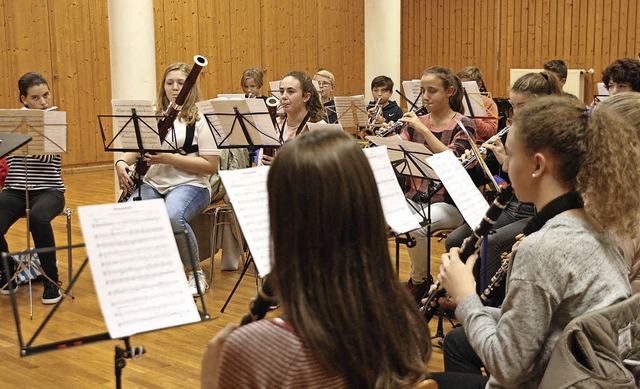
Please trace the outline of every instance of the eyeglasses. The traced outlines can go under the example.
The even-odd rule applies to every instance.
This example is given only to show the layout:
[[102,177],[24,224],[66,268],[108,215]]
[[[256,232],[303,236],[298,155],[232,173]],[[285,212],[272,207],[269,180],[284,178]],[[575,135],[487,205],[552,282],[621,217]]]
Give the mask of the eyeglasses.
[[331,82],[321,81],[322,82],[318,82],[318,85],[321,87],[330,86],[334,85]]
[[512,100],[508,100],[511,107],[515,110],[519,108],[520,108],[525,105],[525,102],[514,103]]

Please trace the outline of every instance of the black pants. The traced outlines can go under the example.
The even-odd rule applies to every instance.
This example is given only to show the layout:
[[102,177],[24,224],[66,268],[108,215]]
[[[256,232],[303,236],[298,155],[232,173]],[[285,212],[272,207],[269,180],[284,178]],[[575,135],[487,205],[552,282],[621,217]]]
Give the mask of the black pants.
[[484,388],[489,378],[482,375],[482,371],[483,363],[472,348],[462,327],[458,327],[448,332],[443,343],[443,352],[445,373],[433,373],[432,377],[438,384],[438,389],[454,388],[471,389],[480,388]]
[[[64,193],[57,190],[30,190],[29,195],[29,204],[30,212],[29,225],[35,248],[56,247],[51,221],[63,211],[65,203]],[[5,235],[10,227],[20,218],[25,216],[26,198],[24,191],[5,189],[0,194],[0,252],[8,252],[9,250]],[[58,272],[56,264],[56,252],[40,253],[39,256],[43,271],[54,281],[58,281]]]

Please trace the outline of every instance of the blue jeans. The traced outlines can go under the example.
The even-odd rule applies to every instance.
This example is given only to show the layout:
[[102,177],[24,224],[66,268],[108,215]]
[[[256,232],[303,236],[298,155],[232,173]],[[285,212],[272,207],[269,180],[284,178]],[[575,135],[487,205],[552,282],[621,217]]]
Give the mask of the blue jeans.
[[[194,233],[188,222],[201,213],[210,203],[210,194],[207,188],[190,185],[180,185],[163,195],[147,183],[143,183],[141,187],[141,196],[142,200],[163,198],[167,209],[172,229],[175,235],[176,242],[183,265],[188,269],[192,269],[191,258],[196,266],[196,268],[199,264],[199,254],[197,241]],[[133,201],[133,195],[128,201]]]

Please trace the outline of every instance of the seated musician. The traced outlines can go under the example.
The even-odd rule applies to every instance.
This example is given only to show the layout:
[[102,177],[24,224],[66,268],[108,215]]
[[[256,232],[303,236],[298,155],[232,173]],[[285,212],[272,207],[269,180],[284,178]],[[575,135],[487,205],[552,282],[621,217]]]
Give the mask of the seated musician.
[[[10,252],[5,236],[11,226],[20,218],[25,216],[27,208],[30,208],[29,219],[29,228],[35,247],[39,249],[56,247],[51,221],[63,211],[65,203],[65,187],[61,174],[62,167],[61,156],[40,154],[21,156],[11,155],[6,158],[8,169],[4,188],[0,193],[0,252]],[[25,109],[47,110],[51,107],[52,97],[47,80],[40,73],[28,72],[18,80],[19,98]],[[61,300],[60,286],[57,264],[56,251],[38,253],[43,272],[43,289],[41,303],[46,304],[54,304]],[[0,283],[0,293],[9,295],[10,289],[17,290],[18,286],[14,278],[15,262],[9,261],[9,273],[2,272]]]
[[262,69],[255,67],[246,68],[241,77],[240,85],[244,93],[246,98],[260,98],[265,100],[268,98],[262,94],[264,72]]
[[[292,71],[284,76],[280,84],[280,103],[286,116],[278,122],[280,132],[282,130],[282,138],[285,142],[293,139],[301,133],[308,131],[307,123],[325,122],[326,116],[324,112],[319,93],[312,83],[312,79],[307,73],[299,71]],[[261,165],[270,165],[274,157],[262,149],[259,155],[259,160]]]
[[[485,95],[481,95],[482,102],[487,112],[488,117],[478,118],[474,118],[477,133],[476,140],[477,143],[483,143],[496,134],[498,126],[498,108],[496,103],[489,97]],[[481,70],[476,67],[472,66],[468,66],[459,71],[458,76],[462,82],[475,81],[478,85],[480,92],[487,92],[486,86],[483,79]]]
[[[516,240],[516,236],[522,233],[524,227],[534,214],[534,209],[533,205],[520,202],[517,198],[514,198],[500,215],[487,238],[487,247],[480,251],[481,259],[477,266],[477,293],[482,293],[493,276],[500,267],[502,253],[508,252]],[[552,95],[561,95],[561,89],[555,77],[545,73],[529,73],[519,78],[512,86],[510,92],[510,100],[513,105],[513,109],[516,113],[520,108],[541,96]],[[509,134],[505,133],[502,138],[492,137],[483,145],[489,150],[485,161],[489,167],[497,166],[500,171],[506,155],[502,144]],[[472,234],[472,228],[465,223],[447,236],[445,248],[448,252],[452,247],[460,247],[464,239]],[[504,297],[504,282],[493,293],[489,305],[497,307],[501,304]],[[500,176],[509,182],[508,174],[504,173]]]
[[[177,153],[146,153],[143,160],[150,166],[141,186],[142,200],[163,198],[167,209],[181,259],[188,272],[188,279],[192,294],[197,297],[200,293],[196,287],[196,276],[201,287],[208,288],[204,272],[200,267],[197,241],[189,222],[203,211],[210,203],[211,196],[210,175],[216,173],[219,165],[219,153],[211,133],[204,118],[199,112],[195,102],[202,100],[197,82],[191,91],[165,139],[176,139],[177,144],[188,152],[184,155]],[[191,70],[190,66],[184,63],[173,63],[166,68],[159,86],[156,107],[158,112],[166,112],[170,101],[174,101],[181,91],[185,81]],[[128,166],[134,163],[138,153],[124,153],[115,165],[121,189],[132,190],[134,184],[128,173]],[[168,142],[162,142],[163,149],[170,150],[173,146]],[[192,266],[192,257],[196,267]],[[189,138],[191,143],[187,144]]]
[[[432,67],[424,71],[421,80],[422,102],[430,113],[419,117],[413,112],[407,113],[399,120],[409,125],[400,135],[403,139],[423,143],[434,153],[451,150],[458,156],[462,155],[474,140],[467,137],[457,123],[461,122],[473,138],[475,134],[474,122],[462,114],[463,107],[462,102],[463,94],[460,79],[448,69],[441,67]],[[410,279],[407,284],[407,289],[418,302],[428,290],[428,272],[427,235],[427,226],[410,233],[416,240],[416,245],[408,249],[411,265]],[[442,190],[430,199],[431,225],[432,229],[455,228],[464,223],[464,219],[448,194]],[[412,178],[409,184],[410,188],[406,194],[407,198],[413,201],[412,209],[427,212],[427,208],[421,204],[420,195],[429,191],[429,181]],[[476,178],[478,172],[474,171],[471,178]]]
[[335,76],[329,71],[325,69],[320,69],[315,75],[313,79],[319,83],[321,99],[327,116],[327,123],[333,124],[338,122],[337,114],[335,106],[335,102],[331,94],[335,87]]
[[[361,388],[400,388],[420,382],[427,376],[426,366],[430,353],[429,333],[424,321],[396,278],[387,247],[385,224],[375,179],[365,155],[353,138],[343,132],[329,130],[307,133],[284,145],[277,153],[268,176],[268,189],[271,235],[273,242],[271,273],[267,277],[282,310],[281,318],[259,320],[239,328],[231,323],[209,342],[202,364],[202,388],[274,387]],[[353,204],[348,211],[344,211],[344,204]]]
[[[610,109],[625,119],[635,127],[638,138],[640,140],[640,93],[636,92],[626,92],[616,94],[603,102],[600,106]],[[629,278],[633,293],[640,293],[640,228],[638,228],[635,236],[631,239],[621,239],[621,243],[629,269]]]
[[[503,168],[509,173],[515,193],[521,201],[533,203],[539,211],[525,228],[525,237],[511,255],[506,296],[501,309],[484,307],[476,293],[472,268],[478,256],[473,255],[463,264],[456,248],[443,255],[439,278],[450,299],[457,306],[455,314],[464,327],[449,331],[444,341],[445,372],[433,377],[443,385],[453,385],[458,388],[499,387],[537,388],[548,364],[552,349],[567,324],[579,315],[611,305],[631,295],[626,264],[613,234],[631,238],[640,221],[640,193],[634,188],[640,177],[640,169],[627,169],[624,176],[618,173],[627,166],[638,166],[640,159],[637,135],[632,126],[607,108],[597,109],[591,114],[582,103],[568,97],[546,96],[527,103],[516,112],[506,145],[506,158]],[[490,377],[480,374],[483,365]],[[616,187],[615,191],[602,190],[606,187]]]

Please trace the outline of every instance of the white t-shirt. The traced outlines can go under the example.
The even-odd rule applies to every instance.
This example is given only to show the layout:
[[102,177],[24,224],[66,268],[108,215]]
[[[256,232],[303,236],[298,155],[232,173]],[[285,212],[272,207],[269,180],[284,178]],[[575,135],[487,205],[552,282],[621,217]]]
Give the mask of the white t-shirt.
[[[190,185],[207,188],[211,192],[210,182],[209,181],[210,175],[206,174],[194,173],[185,171],[168,164],[157,164],[151,166],[144,178],[144,182],[152,186],[161,194],[165,194],[174,188],[180,185]],[[205,120],[202,118],[197,121],[193,140],[193,144],[198,145],[199,151],[187,155],[191,156],[217,156],[221,154],[217,148],[210,129]],[[186,137],[186,131],[187,125],[181,119],[176,119],[173,125],[173,129],[170,129],[166,137],[169,142],[163,142],[162,147],[163,150],[169,150],[173,148],[169,143],[173,144],[175,130],[175,141],[178,147],[182,147]]]

